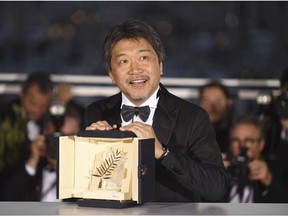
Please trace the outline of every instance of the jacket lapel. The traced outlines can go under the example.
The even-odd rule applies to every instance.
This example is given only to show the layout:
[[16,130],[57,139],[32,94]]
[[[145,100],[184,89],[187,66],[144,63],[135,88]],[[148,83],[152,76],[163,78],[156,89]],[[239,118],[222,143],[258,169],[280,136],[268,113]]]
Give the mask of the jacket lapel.
[[107,122],[111,125],[117,124],[115,125],[120,126],[121,126],[120,108],[122,99],[121,98],[121,93],[119,93],[114,96],[113,97],[109,102],[105,104],[105,110],[103,115],[103,119],[107,120]]
[[171,100],[171,95],[167,90],[161,83],[160,85],[161,89],[160,96],[156,111],[155,112],[153,123],[153,127],[158,139],[163,145],[167,145],[170,139],[175,126],[179,111],[174,105],[174,104]]

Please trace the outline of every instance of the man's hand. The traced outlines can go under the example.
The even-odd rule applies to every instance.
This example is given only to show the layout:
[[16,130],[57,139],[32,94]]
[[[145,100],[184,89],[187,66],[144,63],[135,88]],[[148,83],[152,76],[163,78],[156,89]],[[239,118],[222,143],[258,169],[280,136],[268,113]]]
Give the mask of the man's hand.
[[231,163],[228,159],[227,156],[227,154],[225,153],[221,153],[222,159],[224,166],[226,169],[230,167]]
[[154,138],[155,140],[155,157],[156,159],[160,158],[163,153],[164,153],[163,148],[163,147],[157,138],[153,128],[149,125],[141,122],[134,122],[130,124],[119,128],[122,131],[132,131],[137,137],[142,138]]
[[108,122],[104,120],[105,121],[98,121],[94,123],[93,122],[90,126],[86,127],[86,130],[109,130],[116,129],[117,127],[117,125],[112,125],[114,126],[109,125],[109,123]]
[[46,156],[46,151],[45,136],[41,135],[40,135],[35,138],[35,139],[31,144],[30,146],[31,150],[30,156],[28,160],[27,159],[27,164],[31,166],[32,167],[36,168],[39,161],[39,158],[42,156]]
[[262,181],[260,182],[266,186],[268,186],[271,184],[272,180],[272,174],[269,169],[266,163],[266,162],[257,159],[252,161],[248,164],[249,170],[250,168],[250,172],[249,179],[252,180],[257,180]]

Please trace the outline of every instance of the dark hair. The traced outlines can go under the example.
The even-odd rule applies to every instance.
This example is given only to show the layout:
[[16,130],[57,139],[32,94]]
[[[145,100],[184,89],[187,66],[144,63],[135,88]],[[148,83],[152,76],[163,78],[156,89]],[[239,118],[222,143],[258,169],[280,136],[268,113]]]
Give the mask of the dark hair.
[[212,81],[200,87],[199,92],[199,97],[202,98],[203,91],[207,88],[214,87],[219,88],[223,93],[227,99],[230,99],[231,97],[229,89],[223,84],[218,81]]
[[51,80],[50,79],[50,75],[44,71],[38,71],[36,72],[29,73],[27,78],[22,85],[22,88],[23,94],[26,94],[28,90],[33,84],[37,84],[39,87],[41,93],[46,94],[53,91],[53,84]]
[[142,38],[148,41],[151,45],[157,54],[158,58],[160,62],[164,61],[165,57],[164,47],[163,46],[159,36],[157,32],[149,25],[141,21],[134,19],[132,19],[127,21],[122,24],[112,26],[105,39],[103,46],[103,58],[104,66],[107,71],[111,71],[111,62],[112,50],[119,41],[123,39],[137,39]]
[[260,137],[260,138],[264,138],[265,136],[265,131],[264,126],[261,121],[256,117],[258,116],[252,115],[245,115],[243,116],[239,116],[236,118],[234,120],[231,127],[231,131],[236,127],[241,124],[249,124],[254,126],[258,129]]

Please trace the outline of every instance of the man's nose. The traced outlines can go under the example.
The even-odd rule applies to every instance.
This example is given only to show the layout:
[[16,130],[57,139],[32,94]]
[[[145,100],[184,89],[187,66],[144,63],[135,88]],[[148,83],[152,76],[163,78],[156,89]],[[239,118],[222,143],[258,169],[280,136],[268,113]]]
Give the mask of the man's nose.
[[135,60],[133,61],[131,61],[131,68],[130,72],[133,74],[142,72],[142,69],[139,62]]
[[217,109],[217,105],[214,103],[213,102],[209,102],[208,104],[207,102],[207,108],[211,111],[213,111]]
[[242,141],[241,144],[241,148],[242,148],[247,150],[251,148],[251,145],[246,141]]

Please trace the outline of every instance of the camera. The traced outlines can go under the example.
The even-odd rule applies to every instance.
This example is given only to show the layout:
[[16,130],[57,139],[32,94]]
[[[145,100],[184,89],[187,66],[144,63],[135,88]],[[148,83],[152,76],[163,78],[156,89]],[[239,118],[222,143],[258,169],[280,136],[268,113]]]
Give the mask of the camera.
[[66,110],[66,106],[65,103],[61,102],[52,102],[49,108],[50,118],[51,116],[51,121],[55,129],[54,134],[59,136],[61,133],[61,128],[64,122],[64,115]]
[[66,109],[66,104],[61,102],[52,102],[49,108],[50,119],[52,124],[54,128],[54,130],[53,134],[49,135],[48,134],[45,138],[46,144],[47,157],[48,156],[51,158],[56,159],[57,157],[57,152],[59,140],[59,136],[61,136],[61,127],[63,126],[64,120],[64,116]]
[[240,154],[234,157],[230,160],[231,164],[230,168],[229,166],[229,171],[232,177],[232,180],[237,181],[241,179],[248,179],[249,171],[248,165],[249,161],[247,154],[247,148],[243,147],[240,152]]
[[45,137],[46,147],[47,156],[53,159],[57,159],[57,149],[59,142],[59,141],[58,137],[56,137],[52,135],[48,135]]

